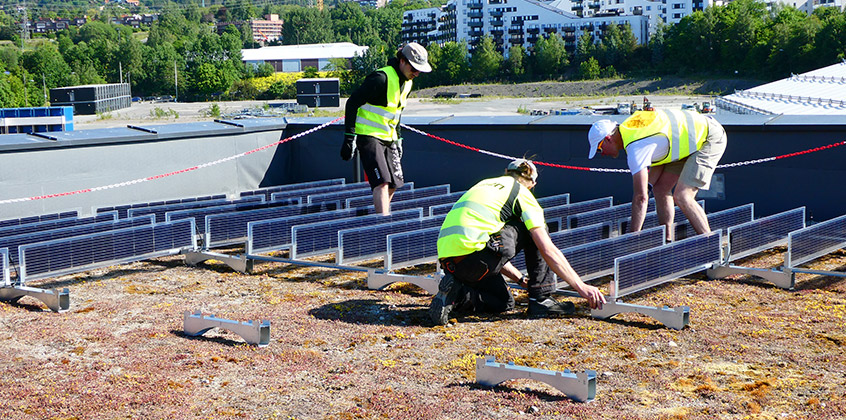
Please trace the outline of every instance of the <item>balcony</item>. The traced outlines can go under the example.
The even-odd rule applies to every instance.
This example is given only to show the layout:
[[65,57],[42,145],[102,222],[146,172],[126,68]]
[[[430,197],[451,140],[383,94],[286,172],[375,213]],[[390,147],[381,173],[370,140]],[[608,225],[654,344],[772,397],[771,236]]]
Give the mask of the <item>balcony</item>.
[[485,33],[481,30],[472,30],[467,33],[472,37],[479,37],[483,35]]
[[544,32],[548,34],[556,33],[558,32],[558,28],[552,27],[546,27],[548,28],[544,28]]
[[489,12],[490,16],[495,17],[502,17],[503,15],[503,11],[499,10],[490,10]]
[[521,28],[509,28],[508,33],[512,35],[514,35],[519,34],[521,37],[523,34],[523,29]]
[[530,36],[526,38],[527,42],[531,44],[535,44],[538,40],[538,36],[536,35],[532,36]]
[[492,19],[491,18],[490,23],[492,26],[502,26],[504,25],[504,21],[501,19]]
[[527,29],[527,33],[531,34],[535,34],[535,35],[539,33],[539,28],[537,27],[531,27]]
[[483,16],[483,12],[480,10],[478,10],[474,11],[472,10],[468,12],[467,15],[470,18],[480,18]]
[[470,2],[472,3],[468,3],[467,5],[469,9],[482,9],[484,5],[484,3],[482,2]]
[[472,28],[478,27],[482,27],[483,26],[483,22],[479,21],[471,21],[467,24]]

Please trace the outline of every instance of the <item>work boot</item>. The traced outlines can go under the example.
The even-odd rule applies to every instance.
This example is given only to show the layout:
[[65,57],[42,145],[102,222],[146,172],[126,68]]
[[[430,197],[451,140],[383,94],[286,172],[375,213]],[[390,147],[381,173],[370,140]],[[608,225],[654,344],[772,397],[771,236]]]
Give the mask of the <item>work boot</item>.
[[543,318],[553,316],[572,314],[575,309],[575,305],[571,302],[567,301],[559,302],[549,297],[540,299],[530,298],[527,313],[530,318]]
[[429,316],[435,325],[447,325],[450,313],[452,310],[461,288],[456,282],[454,277],[448,273],[440,280],[438,293],[433,298],[429,310]]

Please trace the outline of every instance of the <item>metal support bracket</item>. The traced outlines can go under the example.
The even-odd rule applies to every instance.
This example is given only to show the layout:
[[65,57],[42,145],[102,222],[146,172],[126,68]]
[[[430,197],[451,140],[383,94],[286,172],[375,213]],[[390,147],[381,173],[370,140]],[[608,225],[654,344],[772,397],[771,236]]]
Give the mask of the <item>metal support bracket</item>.
[[535,380],[549,384],[574,400],[580,402],[586,402],[594,399],[596,392],[596,371],[588,370],[581,373],[572,373],[568,370],[560,371],[554,371],[515,365],[511,362],[506,364],[497,363],[494,356],[484,356],[476,359],[476,382],[484,386],[493,387],[505,381],[518,378]]
[[213,315],[203,316],[200,310],[192,314],[190,311],[184,311],[184,334],[191,336],[199,336],[213,328],[218,327],[228,330],[242,337],[247,343],[257,345],[261,347],[267,346],[270,341],[270,323],[268,320],[260,321],[246,321],[242,322],[226,319],[218,318]]
[[433,295],[437,294],[440,280],[440,276],[436,275],[422,276],[402,275],[385,272],[379,272],[375,270],[368,270],[367,287],[370,289],[381,289],[395,282],[407,282],[415,285],[425,290],[429,293]]
[[191,266],[195,266],[203,262],[211,259],[220,261],[222,262],[234,270],[247,274],[251,273],[254,267],[254,261],[245,255],[237,256],[205,251],[198,252],[196,251],[188,251],[184,253],[185,257],[185,263]]
[[709,279],[720,279],[731,275],[740,274],[753,275],[764,279],[783,289],[793,290],[795,285],[795,276],[793,272],[789,270],[782,271],[780,270],[754,268],[730,265],[724,266],[717,266],[707,270],[706,273]]
[[666,306],[660,308],[652,306],[645,306],[625,303],[619,300],[615,301],[609,299],[607,303],[603,304],[602,309],[591,309],[591,316],[598,319],[606,319],[623,312],[634,312],[654,318],[665,326],[679,331],[689,324],[689,318],[690,308],[687,306],[682,306],[672,309]]
[[48,308],[54,312],[63,312],[69,310],[69,288],[64,288],[63,290],[55,289],[49,289],[51,290],[30,287],[26,286],[5,286],[0,288],[0,300],[16,302],[21,298],[25,296],[31,296],[43,302]]

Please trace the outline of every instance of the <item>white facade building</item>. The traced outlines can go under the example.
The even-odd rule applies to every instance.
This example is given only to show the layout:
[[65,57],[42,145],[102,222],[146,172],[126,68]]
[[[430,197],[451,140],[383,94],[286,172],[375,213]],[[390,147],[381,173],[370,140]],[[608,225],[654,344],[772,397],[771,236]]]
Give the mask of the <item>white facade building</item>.
[[510,47],[520,45],[529,48],[542,36],[548,36],[557,32],[563,39],[568,49],[572,51],[575,47],[578,38],[587,32],[592,33],[598,40],[607,24],[629,24],[638,43],[645,44],[648,40],[648,21],[645,15],[604,15],[581,18],[575,14],[542,2],[531,0],[452,0],[441,8],[432,8],[413,10],[404,12],[402,26],[402,42],[417,42],[422,44],[466,41],[472,50],[480,41],[483,36],[491,36],[501,53],[507,54]]
[[275,46],[241,50],[242,56],[242,61],[255,67],[263,63],[268,63],[274,66],[275,72],[302,72],[307,67],[313,67],[321,71],[328,65],[330,59],[339,58],[350,59],[356,55],[363,56],[369,47],[346,42],[340,43],[293,45]]

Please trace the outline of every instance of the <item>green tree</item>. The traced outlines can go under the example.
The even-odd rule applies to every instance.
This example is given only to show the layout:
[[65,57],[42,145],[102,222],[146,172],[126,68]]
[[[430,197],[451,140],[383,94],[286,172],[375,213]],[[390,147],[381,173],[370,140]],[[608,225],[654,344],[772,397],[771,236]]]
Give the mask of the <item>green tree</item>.
[[467,44],[464,42],[459,43],[455,42],[447,42],[441,47],[437,63],[437,67],[433,67],[433,71],[434,79],[442,85],[453,85],[462,83],[469,80],[469,65]]
[[556,33],[546,38],[540,36],[534,47],[533,53],[536,75],[549,76],[556,78],[562,74],[569,63],[568,54],[565,48],[564,40]]
[[39,79],[41,97],[38,103],[44,102],[43,93],[44,84],[47,89],[69,85],[69,77],[71,73],[71,69],[60,54],[55,44],[47,43],[41,43],[34,50],[24,52],[21,57],[23,66],[24,66],[32,79]]
[[488,36],[484,36],[479,45],[475,48],[471,57],[470,64],[473,79],[477,81],[484,81],[498,78],[504,61],[502,55],[497,51],[494,43],[492,37]]
[[331,21],[328,12],[312,8],[295,7],[286,11],[283,18],[284,22],[282,33],[282,40],[284,44],[289,45],[311,44],[333,42],[334,38]]
[[370,20],[365,14],[358,3],[354,2],[345,2],[330,10],[330,14],[333,30],[335,34],[335,39],[339,41],[344,40],[360,45],[364,45],[366,41],[378,37]]
[[592,80],[600,78],[600,66],[598,61],[595,58],[591,57],[579,64],[579,74],[581,78],[587,80]]
[[521,45],[510,46],[508,56],[505,62],[505,68],[513,80],[516,81],[522,80],[526,73],[526,69],[525,65],[527,60],[527,56],[525,48]]

